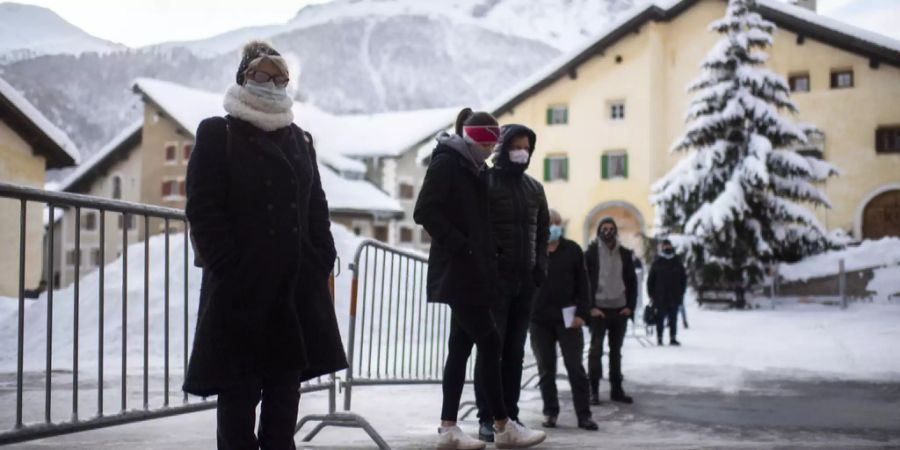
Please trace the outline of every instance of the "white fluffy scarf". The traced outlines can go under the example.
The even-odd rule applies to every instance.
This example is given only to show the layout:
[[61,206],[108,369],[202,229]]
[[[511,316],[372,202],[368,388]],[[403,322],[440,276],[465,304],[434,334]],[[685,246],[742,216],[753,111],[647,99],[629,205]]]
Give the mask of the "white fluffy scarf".
[[253,94],[239,85],[234,85],[226,92],[223,105],[226,112],[235,117],[250,123],[266,132],[270,132],[288,126],[293,122],[294,116],[292,110],[293,100],[289,96],[279,100],[272,100],[260,97]]

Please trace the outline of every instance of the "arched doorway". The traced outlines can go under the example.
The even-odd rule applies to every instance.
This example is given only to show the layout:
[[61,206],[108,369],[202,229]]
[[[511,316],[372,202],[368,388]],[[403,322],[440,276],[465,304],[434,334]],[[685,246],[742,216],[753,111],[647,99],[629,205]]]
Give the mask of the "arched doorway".
[[591,210],[585,221],[584,228],[584,241],[585,245],[596,236],[596,230],[600,220],[608,215],[616,221],[619,231],[619,238],[623,245],[635,251],[637,257],[642,257],[644,252],[643,243],[643,236],[645,228],[645,221],[639,210],[629,203],[620,201],[603,202]]
[[878,239],[888,236],[900,236],[900,189],[892,189],[879,193],[873,197],[865,204],[862,215],[862,224],[861,237],[864,239]]

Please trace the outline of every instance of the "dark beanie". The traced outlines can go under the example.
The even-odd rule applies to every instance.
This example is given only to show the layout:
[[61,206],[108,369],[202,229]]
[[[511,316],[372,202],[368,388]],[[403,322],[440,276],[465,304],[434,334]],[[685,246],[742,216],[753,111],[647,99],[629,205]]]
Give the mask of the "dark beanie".
[[269,45],[267,43],[260,41],[251,41],[244,46],[242,52],[242,58],[236,74],[236,81],[238,85],[243,85],[245,79],[244,74],[248,68],[249,64],[255,59],[263,55],[276,56],[280,56],[280,54]]
[[604,224],[608,223],[613,225],[617,231],[618,229],[617,224],[613,218],[609,216],[606,216],[601,219],[597,227],[596,234],[599,235],[601,229]]
[[661,245],[666,246],[666,245],[671,246],[673,246],[672,242],[668,239],[665,239],[661,241]]

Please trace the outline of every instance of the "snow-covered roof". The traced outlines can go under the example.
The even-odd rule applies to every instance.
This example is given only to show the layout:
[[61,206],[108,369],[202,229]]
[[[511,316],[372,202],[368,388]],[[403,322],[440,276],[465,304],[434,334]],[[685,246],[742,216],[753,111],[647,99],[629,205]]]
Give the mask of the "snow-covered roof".
[[76,164],[80,161],[80,153],[77,147],[71,140],[68,135],[56,126],[19,92],[2,78],[0,78],[0,101],[5,100],[38,130],[48,141],[53,148],[38,148],[34,150],[44,152],[51,151],[48,159],[48,167],[53,168],[70,166]]
[[143,124],[143,117],[128,125],[122,132],[111,140],[100,150],[80,165],[71,173],[60,182],[45,186],[49,190],[54,190],[66,192],[73,188],[78,182],[82,180],[95,168],[120,151],[129,150],[130,148],[122,145],[135,138],[140,136]]
[[[403,209],[398,202],[367,181],[344,178],[338,174],[347,173],[365,174],[366,168],[364,164],[335,152],[328,142],[328,135],[341,132],[340,128],[315,127],[320,115],[328,115],[308,105],[296,103],[294,107],[295,121],[299,126],[313,134],[316,146],[323,186],[329,202],[329,208],[333,211],[371,212],[377,214],[395,215],[402,213]],[[209,117],[226,115],[223,105],[223,95],[195,89],[169,82],[153,79],[142,78],[135,81],[134,88],[159,107],[189,133],[194,136],[201,121]],[[309,126],[305,121],[306,116],[312,118]]]

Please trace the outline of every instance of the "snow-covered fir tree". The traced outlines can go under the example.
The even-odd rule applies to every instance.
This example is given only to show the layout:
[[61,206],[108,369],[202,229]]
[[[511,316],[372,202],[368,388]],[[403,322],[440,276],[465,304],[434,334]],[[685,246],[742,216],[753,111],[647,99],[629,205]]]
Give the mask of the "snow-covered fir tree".
[[762,280],[769,262],[796,259],[840,244],[830,237],[808,206],[830,207],[829,199],[814,185],[838,173],[833,166],[813,156],[803,156],[796,150],[808,145],[807,135],[814,136],[818,131],[813,127],[802,127],[781,116],[781,112],[797,113],[797,109],[789,97],[789,88],[782,77],[763,67],[768,55],[762,50],[772,44],[774,25],[755,12],[755,0],[729,0],[725,17],[712,23],[708,29],[722,35],[701,65],[702,74],[688,89],[695,94],[686,115],[687,130],[675,143],[672,150],[688,153],[671,171],[653,186],[651,200],[655,206],[657,234],[668,236],[683,252],[693,279],[704,285],[752,285]]

